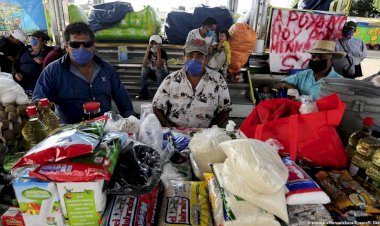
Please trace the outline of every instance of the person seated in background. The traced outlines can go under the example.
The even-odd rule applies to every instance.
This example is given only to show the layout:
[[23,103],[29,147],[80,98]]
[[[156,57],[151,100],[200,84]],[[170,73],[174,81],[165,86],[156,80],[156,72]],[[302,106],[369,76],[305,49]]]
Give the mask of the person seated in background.
[[355,78],[363,76],[360,62],[367,57],[367,48],[363,41],[357,38],[352,37],[355,33],[357,24],[352,21],[347,21],[343,27],[342,32],[342,38],[338,40],[335,47],[337,51],[341,51],[347,53],[346,57],[338,59],[333,61],[334,68],[338,73],[342,75],[346,78]]
[[168,74],[167,61],[168,57],[166,51],[162,47],[162,38],[157,35],[152,35],[149,40],[149,43],[145,52],[141,74],[140,82],[141,88],[139,94],[136,98],[137,99],[145,100],[149,98],[148,83],[148,77],[156,81],[159,86]]
[[42,31],[35,31],[29,38],[30,45],[27,49],[20,57],[19,61],[15,65],[15,72],[14,77],[15,81],[19,83],[26,91],[33,91],[37,81],[43,69],[43,63],[44,59],[47,55],[53,48],[45,44],[51,39],[46,33]]
[[212,55],[214,48],[215,50],[218,46],[216,33],[217,23],[216,19],[212,17],[207,17],[202,21],[201,26],[202,27],[191,30],[188,34],[186,41],[187,42],[191,40],[199,39],[204,40],[208,49],[208,55]]
[[170,74],[161,84],[153,99],[153,109],[162,126],[167,127],[177,127],[206,128],[215,125],[222,127],[227,120],[231,109],[231,103],[229,91],[226,83],[222,75],[215,71],[206,68],[208,51],[205,41],[200,39],[194,39],[186,42],[184,49],[184,67],[181,69]]
[[226,58],[223,68],[222,74],[226,79],[227,75],[227,71],[228,67],[231,63],[231,51],[229,41],[229,32],[226,30],[224,30],[219,32],[219,39],[218,50],[221,50],[225,52]]
[[309,62],[309,69],[302,71],[288,77],[282,79],[282,82],[276,83],[276,89],[298,89],[301,95],[308,95],[312,96],[313,100],[319,99],[320,95],[320,85],[324,78],[344,78],[336,72],[335,72],[331,62],[335,59],[338,59],[344,57],[346,53],[342,52],[335,51],[335,41],[317,40],[313,48],[307,52],[311,54],[311,58]]
[[45,58],[43,62],[43,69],[51,63],[56,60],[60,58],[65,55],[64,43],[62,46],[58,46],[54,47],[54,49],[49,52]]
[[272,89],[268,84],[261,84],[258,88],[257,96],[258,100],[258,102],[267,100],[275,98],[276,96],[275,92]]
[[15,62],[19,60],[20,55],[24,52],[26,48],[25,45],[27,40],[27,36],[26,33],[21,30],[13,30],[7,37],[3,36],[0,37],[0,71],[3,72],[12,73],[12,67]]
[[83,118],[83,103],[94,101],[101,103],[101,114],[111,110],[111,101],[114,101],[120,113],[124,118],[134,114],[132,103],[126,90],[113,66],[104,61],[94,54],[95,49],[94,44],[94,34],[87,24],[82,22],[76,22],[67,26],[64,32],[66,55],[48,65],[43,71],[37,82],[32,98],[34,101],[42,98],[46,98],[55,103],[55,110],[60,119],[63,124],[71,124],[80,122]]

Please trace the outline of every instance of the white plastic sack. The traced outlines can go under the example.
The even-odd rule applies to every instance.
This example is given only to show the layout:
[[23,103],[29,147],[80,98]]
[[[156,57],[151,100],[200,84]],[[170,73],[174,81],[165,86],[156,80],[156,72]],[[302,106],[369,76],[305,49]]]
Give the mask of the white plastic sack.
[[236,174],[246,179],[246,183],[249,187],[251,189],[264,194],[272,194],[277,193],[282,190],[288,179],[288,170],[274,147],[264,142],[253,139],[239,139],[221,143],[218,147],[219,150],[224,152],[230,160],[231,170]]
[[214,204],[216,205],[211,205],[213,210],[215,225],[232,226],[249,226],[256,225],[275,226],[279,226],[280,224],[273,215],[249,202],[242,199],[236,196],[225,190],[221,176],[223,173],[223,164],[219,163],[220,164],[213,164],[212,167],[215,176],[212,180],[208,182],[210,197],[215,195]]
[[221,143],[225,141],[231,140],[231,137],[227,135],[223,129],[216,127],[212,127],[211,129],[207,129],[201,132],[194,135],[189,144],[189,147],[191,151],[193,159],[196,163],[200,170],[199,175],[195,175],[200,179],[204,178],[203,177],[203,173],[210,173],[211,169],[209,165],[212,163],[223,163],[226,158],[226,156],[223,151],[218,149],[217,146]]
[[226,190],[231,193],[270,213],[278,217],[285,222],[288,223],[289,221],[287,210],[285,194],[285,187],[283,186],[278,192],[271,194],[266,194],[260,193],[250,188],[250,187],[247,183],[248,180],[256,180],[255,176],[246,174],[240,175],[234,171],[232,165],[232,161],[229,157],[225,162],[224,161],[222,179]]
[[303,95],[300,98],[302,103],[300,107],[299,112],[302,114],[306,114],[316,112],[318,112],[318,108],[315,101],[313,101],[311,96]]

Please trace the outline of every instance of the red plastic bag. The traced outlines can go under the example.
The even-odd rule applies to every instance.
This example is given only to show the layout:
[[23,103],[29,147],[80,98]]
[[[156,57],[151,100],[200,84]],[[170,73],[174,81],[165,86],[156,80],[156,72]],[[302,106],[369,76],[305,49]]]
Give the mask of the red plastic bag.
[[307,114],[298,114],[298,110],[301,103],[292,100],[284,99],[274,99],[261,102],[244,121],[239,129],[248,137],[264,141],[271,138],[277,139],[284,147],[283,153],[289,153],[294,162],[296,155],[309,162],[314,166],[329,167],[339,169],[347,167],[348,159],[345,153],[343,145],[335,129],[339,124],[342,118],[346,105],[339,98],[336,94],[316,100],[319,112]]

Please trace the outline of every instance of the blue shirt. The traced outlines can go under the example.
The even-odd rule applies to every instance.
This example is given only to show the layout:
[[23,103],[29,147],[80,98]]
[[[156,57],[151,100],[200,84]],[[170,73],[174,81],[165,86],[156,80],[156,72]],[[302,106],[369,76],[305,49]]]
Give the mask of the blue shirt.
[[[314,72],[310,69],[309,69],[297,73],[288,77],[282,79],[282,81],[286,82],[295,86],[296,86],[300,93],[300,95],[311,95],[313,99],[314,100],[315,100],[319,99],[320,95],[320,85],[323,81],[323,78],[316,81],[314,76]],[[333,68],[332,67],[330,71],[325,78],[343,78],[342,76],[335,72]]]
[[90,82],[87,81],[84,76],[79,74],[75,67],[71,67],[70,58],[67,53],[65,56],[47,66],[41,74],[37,82],[33,95],[33,100],[37,99],[46,98],[55,103],[57,115],[61,118],[61,123],[68,124],[76,123],[82,121],[83,113],[83,104],[90,101],[96,101],[100,103],[102,113],[106,112],[111,110],[111,100],[113,99],[123,117],[127,117],[134,114],[133,107],[127,91],[121,81],[117,73],[113,67],[98,57],[94,55],[94,73]]

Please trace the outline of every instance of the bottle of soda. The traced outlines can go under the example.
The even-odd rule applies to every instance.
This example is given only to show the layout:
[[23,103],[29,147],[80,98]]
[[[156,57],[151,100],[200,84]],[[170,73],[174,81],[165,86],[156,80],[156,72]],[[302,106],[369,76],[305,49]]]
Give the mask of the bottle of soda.
[[360,139],[370,136],[372,132],[372,127],[374,124],[374,119],[370,117],[367,117],[363,119],[363,127],[359,130],[353,133],[349,138],[348,144],[346,148],[346,152],[348,156],[352,158],[356,151],[356,147]]
[[60,121],[58,116],[50,109],[49,104],[49,100],[46,98],[40,99],[39,104],[39,105],[41,109],[41,115],[42,121],[48,128],[48,132],[50,133],[60,126]]
[[42,123],[38,117],[38,112],[36,107],[34,106],[28,106],[26,110],[29,119],[24,126],[22,130],[22,134],[26,142],[26,149],[28,150],[39,143],[40,142],[47,137],[48,133],[48,129],[45,124]]
[[99,102],[88,102],[83,104],[84,115],[83,118],[84,121],[93,119],[94,118],[98,117],[102,115],[101,112],[101,106]]

